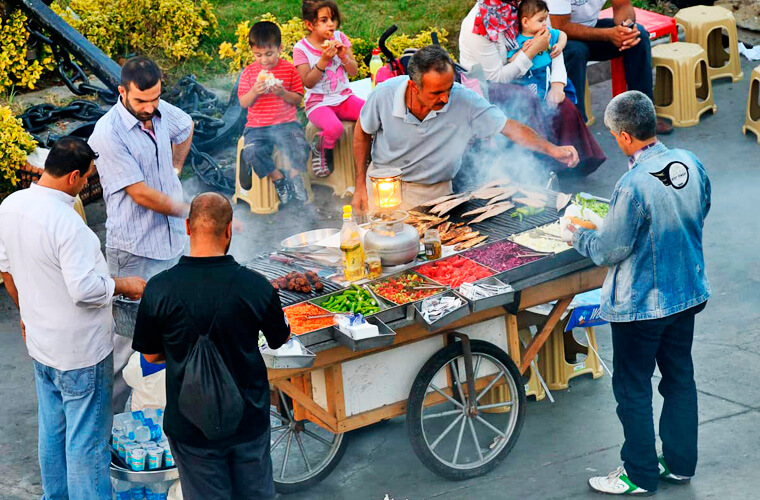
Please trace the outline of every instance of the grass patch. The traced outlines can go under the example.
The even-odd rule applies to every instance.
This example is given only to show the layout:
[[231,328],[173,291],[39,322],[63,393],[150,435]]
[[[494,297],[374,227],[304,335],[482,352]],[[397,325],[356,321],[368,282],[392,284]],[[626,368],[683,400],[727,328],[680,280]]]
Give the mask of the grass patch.
[[[449,49],[454,49],[457,44],[459,29],[462,20],[474,4],[472,0],[425,1],[421,0],[348,0],[339,3],[343,20],[341,30],[353,37],[358,37],[375,43],[384,30],[393,24],[397,24],[400,32],[411,35],[433,26],[439,26],[449,31]],[[211,0],[219,23],[219,34],[202,44],[202,50],[213,55],[213,61],[209,63],[201,63],[191,60],[166,69],[173,75],[178,77],[192,72],[202,81],[207,82],[215,75],[226,73],[227,63],[219,60],[217,53],[219,45],[225,41],[235,43],[235,29],[238,23],[256,18],[268,12],[273,14],[280,20],[284,21],[293,17],[301,18],[301,0],[249,0],[245,1],[227,0]]]

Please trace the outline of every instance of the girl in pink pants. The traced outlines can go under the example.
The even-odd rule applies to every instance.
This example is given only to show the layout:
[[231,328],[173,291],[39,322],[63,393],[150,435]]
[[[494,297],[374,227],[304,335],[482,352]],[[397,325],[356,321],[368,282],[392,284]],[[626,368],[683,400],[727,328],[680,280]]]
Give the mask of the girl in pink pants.
[[336,143],[343,133],[342,120],[357,121],[364,101],[353,94],[348,84],[348,76],[355,76],[359,68],[351,50],[351,42],[343,33],[337,30],[340,24],[340,14],[337,6],[333,0],[304,0],[302,8],[302,16],[309,35],[297,42],[293,50],[293,62],[300,75],[306,89],[305,102],[305,109],[308,119],[321,130],[312,146],[312,168],[316,176],[325,177],[331,174],[334,168],[333,161],[333,150]]

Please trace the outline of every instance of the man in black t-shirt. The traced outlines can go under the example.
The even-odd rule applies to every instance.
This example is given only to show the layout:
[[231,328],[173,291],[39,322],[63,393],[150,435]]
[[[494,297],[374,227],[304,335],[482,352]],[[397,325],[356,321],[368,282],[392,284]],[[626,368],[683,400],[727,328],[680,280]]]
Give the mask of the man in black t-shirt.
[[[204,193],[193,199],[186,229],[190,237],[190,256],[182,257],[176,266],[153,277],[146,287],[136,320],[133,347],[151,362],[166,362],[167,402],[164,425],[179,470],[184,499],[263,499],[275,496],[270,453],[269,407],[270,400],[267,370],[258,348],[258,331],[263,332],[270,347],[275,349],[286,343],[290,333],[277,293],[262,275],[240,266],[227,252],[231,241],[232,209],[228,200],[216,193]],[[235,382],[244,402],[243,416],[235,434],[222,440],[212,441],[179,412],[178,402],[187,360],[199,336],[207,331]]]

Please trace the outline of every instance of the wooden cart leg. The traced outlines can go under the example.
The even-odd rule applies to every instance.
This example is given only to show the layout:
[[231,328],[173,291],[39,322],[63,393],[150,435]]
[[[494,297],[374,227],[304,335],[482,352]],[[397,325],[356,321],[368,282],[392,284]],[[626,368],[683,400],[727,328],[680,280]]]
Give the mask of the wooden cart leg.
[[[519,370],[521,366],[521,354],[519,334],[516,314],[506,313],[505,318],[508,347],[508,353]],[[521,373],[525,371],[522,369]]]
[[546,341],[563,314],[570,304],[574,296],[570,296],[557,301],[550,314],[546,322],[539,333],[534,337],[528,345],[519,365],[520,372],[524,374],[532,361]]
[[338,433],[337,428],[337,421],[335,417],[326,411],[313,400],[312,394],[305,394],[302,389],[286,379],[281,379],[272,384],[286,394],[292,399],[294,404],[298,403],[311,413],[316,423],[333,433]]
[[[311,374],[308,373],[301,376],[290,378],[293,385],[300,389],[308,396],[312,396]],[[300,404],[294,400],[293,403],[293,410],[294,418],[299,421],[310,419],[309,417],[313,415],[309,412]]]

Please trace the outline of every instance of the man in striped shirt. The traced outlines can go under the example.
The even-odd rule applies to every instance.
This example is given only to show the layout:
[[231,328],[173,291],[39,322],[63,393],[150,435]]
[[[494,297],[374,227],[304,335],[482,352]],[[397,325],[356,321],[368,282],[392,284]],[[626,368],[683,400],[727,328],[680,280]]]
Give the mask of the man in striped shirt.
[[[296,110],[303,98],[304,91],[300,76],[293,65],[279,56],[281,49],[281,33],[276,24],[266,21],[255,23],[249,33],[249,42],[255,62],[245,68],[241,75],[238,88],[238,95],[241,107],[248,108],[247,120],[244,136],[245,145],[242,154],[243,166],[240,170],[239,181],[243,189],[250,189],[252,184],[251,170],[260,178],[269,177],[273,182],[280,200],[284,205],[293,199],[302,202],[307,201],[307,192],[300,173],[305,169],[310,149],[303,130],[296,116]],[[272,155],[275,147],[290,160],[291,167],[287,176],[275,166]]]
[[[96,163],[104,193],[107,214],[106,227],[106,258],[112,276],[139,276],[147,280],[154,275],[175,265],[184,251],[187,240],[184,222],[190,207],[183,200],[182,186],[178,177],[191,146],[193,123],[189,115],[161,99],[161,71],[154,61],[143,57],[136,57],[127,61],[122,69],[119,101],[97,123],[89,141],[90,147],[100,155]],[[114,335],[114,409],[123,408],[128,395],[128,389],[120,373],[132,353],[130,339]]]

